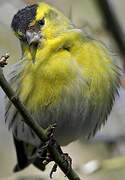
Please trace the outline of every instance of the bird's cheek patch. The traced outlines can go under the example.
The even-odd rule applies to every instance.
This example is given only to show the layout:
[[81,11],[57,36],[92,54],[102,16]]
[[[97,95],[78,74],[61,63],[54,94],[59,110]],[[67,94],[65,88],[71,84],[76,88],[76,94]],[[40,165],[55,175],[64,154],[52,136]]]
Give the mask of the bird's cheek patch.
[[29,27],[35,26],[36,22],[36,20],[33,20],[29,25]]
[[19,36],[23,36],[23,33],[20,31],[18,31],[18,34]]
[[18,36],[18,33],[12,29],[12,33],[13,32],[15,36]]

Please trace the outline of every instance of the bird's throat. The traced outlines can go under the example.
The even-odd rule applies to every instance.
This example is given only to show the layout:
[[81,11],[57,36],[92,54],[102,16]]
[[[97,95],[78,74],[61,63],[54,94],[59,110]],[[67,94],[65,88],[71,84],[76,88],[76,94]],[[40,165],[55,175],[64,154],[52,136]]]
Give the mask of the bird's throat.
[[30,47],[27,43],[23,42],[24,43],[21,43],[22,52],[22,56],[28,58],[26,59],[31,59],[33,62],[34,63],[36,58],[36,54],[38,46],[37,44],[33,45],[30,45]]
[[32,63],[35,63],[36,55],[38,45],[31,45],[29,47],[32,61],[34,62]]

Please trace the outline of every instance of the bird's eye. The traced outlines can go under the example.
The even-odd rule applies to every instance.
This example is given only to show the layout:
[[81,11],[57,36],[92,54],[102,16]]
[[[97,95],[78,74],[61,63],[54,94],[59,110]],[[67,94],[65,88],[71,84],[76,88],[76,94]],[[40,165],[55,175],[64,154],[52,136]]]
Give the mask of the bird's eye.
[[45,24],[45,20],[43,19],[39,20],[38,22],[40,25],[44,25]]

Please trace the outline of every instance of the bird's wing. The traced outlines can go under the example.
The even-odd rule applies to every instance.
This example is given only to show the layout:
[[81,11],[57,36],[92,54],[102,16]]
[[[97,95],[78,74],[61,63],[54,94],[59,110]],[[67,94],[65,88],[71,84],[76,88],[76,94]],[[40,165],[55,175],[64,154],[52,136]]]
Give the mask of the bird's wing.
[[17,158],[17,163],[14,168],[13,171],[16,172],[20,171],[24,169],[31,164],[32,164],[40,170],[43,170],[41,171],[45,170],[45,165],[42,164],[42,160],[38,155],[37,157],[36,151],[36,147],[33,146],[33,145],[22,142],[24,141],[17,140],[13,135],[13,138],[15,146]]

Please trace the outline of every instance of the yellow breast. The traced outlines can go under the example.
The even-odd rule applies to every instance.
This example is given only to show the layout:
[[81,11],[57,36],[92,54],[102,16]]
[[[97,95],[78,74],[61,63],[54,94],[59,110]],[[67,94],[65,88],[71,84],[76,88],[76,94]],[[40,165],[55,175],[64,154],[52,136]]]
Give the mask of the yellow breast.
[[26,104],[29,108],[32,111],[36,111],[36,109],[38,109],[42,107],[47,106],[57,101],[63,89],[66,88],[70,89],[71,87],[72,82],[76,77],[76,70],[74,65],[73,64],[73,60],[70,53],[65,50],[63,50],[53,54],[47,62],[41,63],[41,61],[37,61],[34,65],[31,60],[28,62],[22,72],[21,82],[20,97]]
[[[38,60],[33,64],[32,61],[28,61],[26,65],[22,71],[20,97],[23,102],[27,105],[32,112],[36,111],[42,107],[50,106],[55,103],[60,99],[60,96],[64,89],[68,89],[70,93],[73,89],[73,82],[79,83],[76,85],[75,83],[75,89],[77,86],[81,88],[81,94],[95,104],[99,104],[104,101],[107,104],[110,99],[112,89],[116,86],[117,77],[116,68],[112,61],[108,55],[105,49],[101,44],[101,43],[95,40],[91,40],[86,41],[84,37],[77,36],[76,40],[74,40],[74,35],[70,40],[69,36],[64,40],[64,36],[62,36],[63,44],[60,38],[56,41],[51,41],[47,48],[44,49],[37,52],[37,56]],[[64,49],[65,44],[69,44],[69,50]],[[61,48],[57,47],[61,42]],[[80,85],[80,82],[84,82],[82,81],[86,82]]]

